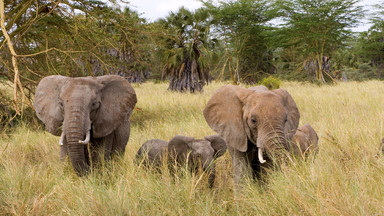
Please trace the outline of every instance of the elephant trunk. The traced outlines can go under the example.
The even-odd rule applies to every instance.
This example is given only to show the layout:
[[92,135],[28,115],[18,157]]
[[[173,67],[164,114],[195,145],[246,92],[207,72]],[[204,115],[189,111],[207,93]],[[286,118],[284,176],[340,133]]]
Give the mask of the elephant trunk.
[[73,167],[76,173],[80,176],[85,175],[89,170],[89,165],[86,159],[86,146],[81,142],[88,142],[89,140],[88,128],[86,126],[86,117],[82,111],[81,107],[74,107],[69,113],[68,118],[69,120],[64,122],[67,144],[68,142],[68,154]]
[[210,188],[212,188],[214,186],[215,176],[215,165],[214,160],[213,158],[209,158],[204,161],[201,161],[203,169],[203,171],[209,174],[208,179],[208,183]]
[[264,151],[267,150],[269,153],[277,156],[280,155],[280,151],[285,150],[286,144],[286,139],[283,130],[279,129],[280,128],[275,128],[269,132],[265,132],[262,130],[259,131],[259,134],[257,139],[258,155],[258,156],[260,163],[265,163],[266,161],[263,156]]
[[208,180],[209,188],[212,188],[214,186],[215,176],[215,165],[213,164],[209,170],[209,175]]

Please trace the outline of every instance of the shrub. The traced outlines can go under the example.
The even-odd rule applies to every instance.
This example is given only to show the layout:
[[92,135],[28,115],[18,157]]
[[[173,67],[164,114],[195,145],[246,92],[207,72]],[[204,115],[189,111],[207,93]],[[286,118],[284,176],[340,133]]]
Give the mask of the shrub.
[[374,68],[367,63],[361,63],[363,64],[359,64],[357,69],[353,68],[344,68],[344,71],[346,76],[348,80],[362,81],[372,79],[379,78],[376,73],[376,72],[375,68]]
[[260,85],[264,85],[265,86],[269,89],[271,90],[280,88],[280,86],[282,82],[282,81],[277,78],[270,76],[268,77],[266,77],[262,79],[259,83]]

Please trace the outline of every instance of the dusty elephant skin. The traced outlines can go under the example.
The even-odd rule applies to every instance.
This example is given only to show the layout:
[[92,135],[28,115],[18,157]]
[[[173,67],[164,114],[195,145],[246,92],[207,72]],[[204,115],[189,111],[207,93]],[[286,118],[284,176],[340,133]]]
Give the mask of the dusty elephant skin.
[[306,156],[310,153],[317,153],[318,151],[318,136],[315,130],[312,128],[310,124],[304,124],[296,130],[296,132],[292,140],[293,141],[292,150],[296,155],[301,155]]
[[164,162],[163,160],[167,158],[169,160],[168,163],[172,165],[175,161],[181,166],[187,163],[190,168],[195,167],[199,164],[201,165],[204,171],[209,171],[209,177],[208,182],[210,187],[213,187],[215,176],[215,169],[214,160],[223,155],[226,151],[226,144],[223,138],[218,135],[207,136],[203,139],[195,139],[192,137],[177,135],[168,142],[160,139],[153,139],[146,142],[141,146],[136,156],[136,160],[145,159],[144,164],[151,166],[159,166]]
[[[73,78],[56,75],[43,78],[37,86],[36,91],[34,105],[38,118],[44,122],[47,130],[54,135],[60,136],[60,156],[62,160],[68,154],[74,169],[78,175],[83,175],[87,173],[90,165],[90,161],[97,162],[101,156],[108,160],[115,154],[123,154],[130,135],[130,116],[137,101],[135,91],[125,79],[119,76],[111,75],[96,77],[85,77]],[[91,152],[88,152],[86,144],[91,143]],[[99,155],[98,152],[104,152],[104,155]]]
[[241,180],[247,175],[251,173],[259,176],[261,169],[261,164],[265,163],[271,165],[271,158],[282,159],[289,148],[289,143],[295,133],[298,126],[300,116],[299,111],[291,95],[285,89],[269,90],[263,86],[253,87],[249,89],[237,86],[228,85],[222,87],[215,92],[208,102],[203,112],[206,120],[209,126],[223,137],[227,144],[228,149],[232,159],[235,186],[240,184]]

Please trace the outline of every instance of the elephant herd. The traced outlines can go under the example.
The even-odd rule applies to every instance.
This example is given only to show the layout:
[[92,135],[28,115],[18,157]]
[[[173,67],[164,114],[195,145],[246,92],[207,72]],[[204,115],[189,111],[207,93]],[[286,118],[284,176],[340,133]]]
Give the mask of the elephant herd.
[[[218,89],[208,101],[203,112],[206,122],[217,134],[207,136],[202,139],[196,139],[192,137],[176,135],[169,141],[158,139],[149,140],[142,145],[136,155],[136,161],[151,167],[160,166],[165,163],[175,168],[185,165],[193,170],[199,166],[209,174],[208,183],[211,188],[214,184],[215,172],[215,160],[228,150],[232,160],[235,186],[240,184],[242,179],[249,174],[259,177],[264,167],[289,158],[291,154],[304,155],[318,151],[318,137],[314,129],[307,123],[298,128],[300,114],[295,102],[289,93],[285,89],[269,90],[263,86],[247,88],[237,86],[227,85]],[[137,101],[135,91],[124,78],[114,75],[72,78],[56,75],[42,78],[36,89],[34,105],[38,118],[44,122],[46,129],[52,134],[60,137],[60,157],[63,161],[68,155],[75,172],[80,176],[85,175],[93,165],[104,159],[108,160],[115,155],[123,155],[130,135],[130,117]]]

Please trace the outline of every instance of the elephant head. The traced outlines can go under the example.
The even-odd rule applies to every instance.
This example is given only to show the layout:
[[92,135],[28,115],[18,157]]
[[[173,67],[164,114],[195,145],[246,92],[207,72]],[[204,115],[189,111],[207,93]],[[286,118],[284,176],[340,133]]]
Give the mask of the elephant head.
[[310,124],[305,124],[300,127],[297,130],[292,140],[293,142],[292,148],[293,152],[294,153],[298,155],[307,155],[307,153],[312,152],[317,153],[318,151],[318,137],[316,131],[312,128]]
[[177,135],[169,141],[168,147],[168,151],[171,159],[176,161],[182,164],[188,160],[188,163],[193,164],[201,163],[205,171],[210,166],[215,159],[221,156],[225,153],[226,149],[226,144],[224,140],[218,135],[213,135],[205,137],[205,139],[195,139],[192,137]]
[[240,152],[247,152],[248,148],[247,144],[249,139],[258,149],[258,158],[261,163],[264,163],[263,152],[272,153],[278,150],[287,150],[289,147],[288,140],[291,140],[298,126],[300,115],[295,103],[290,94],[285,89],[270,90],[260,87],[249,89],[237,86],[228,85],[222,87],[215,92],[208,102],[203,112],[206,120],[209,126],[223,137],[227,143],[227,145]]
[[35,96],[34,107],[38,118],[44,122],[47,130],[54,135],[59,136],[61,133],[60,143],[66,142],[68,146],[68,153],[72,164],[76,172],[80,175],[88,171],[89,167],[86,157],[85,145],[89,142],[91,138],[101,138],[110,134],[129,117],[137,101],[136,95],[132,87],[124,78],[114,75],[109,75],[97,77],[86,77],[72,78],[56,75],[43,78],[37,86]]
[[225,153],[227,148],[226,143],[223,138],[218,135],[214,135],[208,136],[203,139],[195,139],[192,137],[188,137],[178,135],[171,139],[168,146],[168,151],[170,155],[170,159],[177,162],[181,164],[188,163],[189,167],[193,167],[196,165],[201,164],[204,171],[209,171],[209,177],[208,182],[210,187],[212,187],[214,183],[215,175],[215,169],[214,160],[221,156]]

